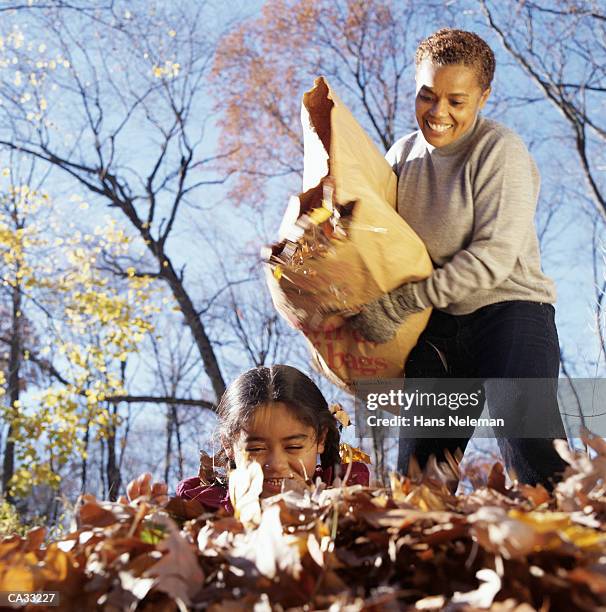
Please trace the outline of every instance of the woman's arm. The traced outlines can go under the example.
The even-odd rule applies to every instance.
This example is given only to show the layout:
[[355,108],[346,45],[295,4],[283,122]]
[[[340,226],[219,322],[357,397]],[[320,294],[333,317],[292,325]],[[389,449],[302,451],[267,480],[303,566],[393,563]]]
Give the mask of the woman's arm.
[[[358,316],[352,318],[350,322],[366,339],[376,342],[385,342],[392,338],[398,328],[408,315],[431,306],[443,308],[464,300],[477,291],[488,290],[498,286],[509,277],[524,246],[534,228],[534,219],[540,184],[540,178],[535,163],[520,138],[508,130],[499,133],[499,137],[486,144],[476,153],[477,157],[470,165],[470,180],[474,213],[472,235],[469,243],[423,281],[405,284],[367,305]],[[393,155],[391,161],[397,166],[403,148],[399,146],[400,152]]]

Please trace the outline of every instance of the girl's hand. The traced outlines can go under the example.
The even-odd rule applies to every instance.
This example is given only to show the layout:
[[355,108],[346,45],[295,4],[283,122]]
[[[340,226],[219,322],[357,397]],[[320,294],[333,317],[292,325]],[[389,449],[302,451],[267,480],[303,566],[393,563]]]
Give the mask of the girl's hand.
[[148,500],[157,505],[165,505],[169,501],[168,492],[168,485],[163,482],[156,482],[152,483],[152,473],[146,472],[129,482],[127,486],[127,497],[121,496],[118,502],[127,504],[142,499]]

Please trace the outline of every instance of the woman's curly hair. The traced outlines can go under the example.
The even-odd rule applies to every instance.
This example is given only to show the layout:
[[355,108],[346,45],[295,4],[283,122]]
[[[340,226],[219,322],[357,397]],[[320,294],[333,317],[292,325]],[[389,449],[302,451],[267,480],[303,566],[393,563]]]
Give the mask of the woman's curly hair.
[[488,44],[475,33],[456,29],[442,28],[422,41],[418,46],[416,51],[415,62],[417,66],[426,59],[440,66],[456,64],[461,64],[471,67],[475,70],[479,83],[483,91],[490,87],[494,74],[496,63],[494,53]]

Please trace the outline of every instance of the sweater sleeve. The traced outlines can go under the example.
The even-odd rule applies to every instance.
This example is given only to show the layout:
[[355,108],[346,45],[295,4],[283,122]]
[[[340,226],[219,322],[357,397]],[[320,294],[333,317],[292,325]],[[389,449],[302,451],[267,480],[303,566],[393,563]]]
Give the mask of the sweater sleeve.
[[[370,471],[367,465],[361,462],[355,461],[351,463],[342,463],[338,465],[338,474],[342,480],[349,473],[346,485],[350,485],[360,484],[364,486],[369,486],[370,476]],[[334,480],[333,467],[323,468],[317,465],[313,480],[318,476],[327,484],[331,486]]]
[[515,134],[504,134],[479,154],[475,176],[471,177],[473,187],[474,223],[472,237],[467,247],[460,250],[440,268],[436,268],[428,279],[413,284],[415,296],[419,305],[443,308],[463,300],[475,291],[495,288],[506,280],[513,270],[519,255],[530,232],[534,231],[534,219],[540,184],[540,177],[535,164],[524,144]]
[[198,501],[201,504],[208,510],[215,511],[221,508],[225,509],[229,513],[233,513],[233,509],[230,502],[227,488],[220,485],[202,485],[199,477],[195,476],[183,480],[179,482],[176,488],[176,496],[185,499]]
[[[361,462],[355,461],[351,463],[351,468],[348,479],[347,484],[352,485],[358,484],[369,487],[370,473],[368,466]],[[349,468],[349,464],[341,464],[341,478],[345,477]]]

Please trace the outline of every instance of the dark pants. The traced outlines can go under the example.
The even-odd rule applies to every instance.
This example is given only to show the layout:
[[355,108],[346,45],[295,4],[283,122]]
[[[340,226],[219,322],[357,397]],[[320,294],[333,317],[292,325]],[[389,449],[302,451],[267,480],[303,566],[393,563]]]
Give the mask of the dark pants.
[[[562,472],[567,465],[553,449],[553,439],[566,437],[557,402],[557,380],[559,373],[559,343],[554,319],[555,311],[551,304],[521,301],[509,301],[486,306],[468,315],[454,316],[434,309],[427,327],[406,362],[404,375],[408,378],[450,378],[511,379],[530,378],[545,379],[541,391],[542,419],[545,423],[545,436],[540,438],[497,438],[507,468],[514,470],[519,481],[530,484],[540,483],[551,488],[549,479]],[[528,390],[528,385],[516,386],[514,381],[487,380],[483,385],[491,417],[507,416],[508,421],[519,422],[528,417],[536,404]],[[432,453],[439,460],[444,460],[444,448],[453,452],[457,447],[464,451],[470,437],[457,438],[400,438],[398,471],[407,473],[410,456],[415,455],[422,468]],[[503,384],[513,384],[514,389],[503,389]],[[436,349],[443,353],[444,361]]]

